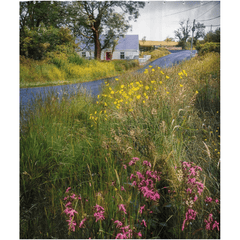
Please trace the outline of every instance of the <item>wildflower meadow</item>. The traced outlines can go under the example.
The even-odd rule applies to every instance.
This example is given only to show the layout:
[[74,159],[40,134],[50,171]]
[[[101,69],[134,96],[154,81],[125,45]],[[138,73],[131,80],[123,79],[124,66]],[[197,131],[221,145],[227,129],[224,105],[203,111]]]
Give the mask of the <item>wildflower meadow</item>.
[[63,97],[61,101],[54,101],[51,96],[44,104],[40,99],[36,103],[36,112],[28,112],[29,121],[21,126],[20,141],[20,238],[68,238],[72,239],[87,238],[113,239],[168,238],[197,239],[220,238],[220,86],[220,53],[209,53],[193,58],[173,67],[164,69],[149,65],[145,72],[133,74],[125,73],[111,81],[106,81],[101,94],[93,98],[79,91],[77,95]]

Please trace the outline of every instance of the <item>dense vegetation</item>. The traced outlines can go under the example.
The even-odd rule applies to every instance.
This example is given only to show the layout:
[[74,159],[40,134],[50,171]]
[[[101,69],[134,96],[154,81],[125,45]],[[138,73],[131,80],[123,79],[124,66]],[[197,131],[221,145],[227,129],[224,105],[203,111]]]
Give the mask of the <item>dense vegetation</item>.
[[220,204],[220,63],[220,53],[210,53],[194,58],[174,67],[165,69],[149,67],[143,74],[125,74],[111,82],[106,82],[102,93],[95,100],[80,92],[74,96],[67,96],[60,101],[56,101],[55,92],[43,103],[41,99],[35,102],[36,112],[28,112],[29,122],[21,125],[20,142],[20,238],[118,238],[122,237],[135,238],[219,238]]

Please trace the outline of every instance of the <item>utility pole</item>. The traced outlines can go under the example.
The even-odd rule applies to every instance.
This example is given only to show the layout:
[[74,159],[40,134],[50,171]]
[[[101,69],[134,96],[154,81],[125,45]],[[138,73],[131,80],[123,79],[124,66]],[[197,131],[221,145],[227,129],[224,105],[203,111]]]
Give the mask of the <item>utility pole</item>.
[[192,33],[191,46],[191,58],[192,56],[193,42],[194,33],[195,29],[195,20],[194,18],[193,24]]

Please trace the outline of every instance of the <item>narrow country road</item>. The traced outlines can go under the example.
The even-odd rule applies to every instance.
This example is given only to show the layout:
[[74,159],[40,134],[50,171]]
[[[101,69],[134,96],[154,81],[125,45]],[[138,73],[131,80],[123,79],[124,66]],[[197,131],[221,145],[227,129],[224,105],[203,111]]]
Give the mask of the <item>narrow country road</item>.
[[[93,95],[91,96],[97,96],[101,91],[101,87],[105,80],[110,81],[116,77],[111,77],[113,78],[108,78],[89,82],[72,84],[68,85],[54,86],[45,87],[25,88],[20,88],[20,108],[25,111],[31,110],[31,103],[36,100],[40,98],[46,98],[49,94],[54,93],[60,97],[65,94],[73,94],[81,89],[81,91],[85,90]],[[158,66],[162,68],[170,67],[173,65],[178,64],[183,61],[191,58],[191,50],[184,50],[182,51],[174,51],[170,54],[161,58],[155,60],[146,66],[136,71],[135,73],[142,73],[150,65],[154,66],[152,67]],[[192,56],[193,56],[198,52],[193,49]]]

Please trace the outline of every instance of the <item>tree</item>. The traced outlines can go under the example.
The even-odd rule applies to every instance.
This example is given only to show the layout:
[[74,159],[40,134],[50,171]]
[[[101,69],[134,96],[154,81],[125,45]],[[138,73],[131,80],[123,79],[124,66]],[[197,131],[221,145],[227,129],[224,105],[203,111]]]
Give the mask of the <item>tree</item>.
[[198,22],[195,26],[195,28],[196,32],[194,37],[193,40],[193,44],[196,45],[197,40],[200,38],[204,38],[205,36],[205,28],[204,24],[202,24]]
[[180,28],[179,29],[174,31],[175,35],[175,37],[179,39],[179,45],[183,47],[183,50],[186,46],[186,43],[188,38],[190,37],[191,25],[189,23],[189,19],[187,20],[183,20],[179,22],[180,26]]
[[164,41],[169,42],[173,42],[174,40],[174,39],[168,36]]
[[[81,40],[88,44],[93,44],[95,47],[95,51],[94,53],[95,59],[100,59],[102,50],[111,46],[117,38],[125,36],[124,35],[130,27],[129,21],[138,19],[139,13],[139,8],[143,8],[146,4],[144,2],[140,2],[130,1],[126,2],[116,1],[77,1],[69,4],[68,7],[68,11],[72,17],[68,18],[69,27],[73,31],[75,36],[77,35],[81,37]],[[120,12],[115,10],[122,10],[122,14]]]
[[216,32],[209,31],[211,32],[208,32],[204,38],[204,41],[207,42],[220,42],[220,28],[218,28],[214,31]]
[[[51,27],[55,29],[55,30],[51,29],[49,33],[52,36],[56,36],[56,32],[56,28],[59,28],[65,24],[66,14],[67,14],[66,9],[67,4],[63,2],[55,1],[49,2],[51,1],[26,1],[24,2],[20,2],[19,7],[19,19],[20,41],[20,54],[26,56],[26,53],[29,57],[31,56],[35,58],[42,57],[37,53],[38,49],[41,53],[40,43],[43,44],[44,48],[46,51],[50,39],[46,39],[46,42],[42,42],[44,38],[41,32]],[[32,47],[28,46],[28,41],[31,46]],[[36,54],[33,52],[37,50]],[[36,46],[34,47],[34,43]]]

